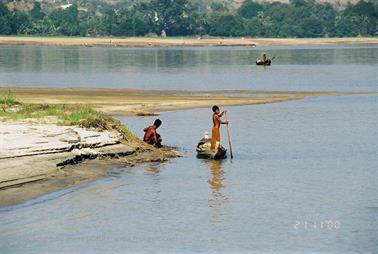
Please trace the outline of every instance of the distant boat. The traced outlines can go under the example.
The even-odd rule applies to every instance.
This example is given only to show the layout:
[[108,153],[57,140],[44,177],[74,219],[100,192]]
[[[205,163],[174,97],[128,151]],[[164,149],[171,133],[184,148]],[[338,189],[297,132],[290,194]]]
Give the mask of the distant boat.
[[272,61],[270,60],[272,59],[266,59],[265,61],[259,58],[259,59],[256,60],[256,65],[259,65],[270,66]]

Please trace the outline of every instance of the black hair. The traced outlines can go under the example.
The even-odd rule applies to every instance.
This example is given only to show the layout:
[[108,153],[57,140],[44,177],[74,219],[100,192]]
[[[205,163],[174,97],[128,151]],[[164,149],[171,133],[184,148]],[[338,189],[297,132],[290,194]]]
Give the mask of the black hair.
[[154,127],[155,125],[157,129],[162,123],[163,122],[159,119],[156,119],[154,122]]
[[219,107],[216,105],[215,104],[212,108],[212,111],[215,112],[217,110],[219,110]]

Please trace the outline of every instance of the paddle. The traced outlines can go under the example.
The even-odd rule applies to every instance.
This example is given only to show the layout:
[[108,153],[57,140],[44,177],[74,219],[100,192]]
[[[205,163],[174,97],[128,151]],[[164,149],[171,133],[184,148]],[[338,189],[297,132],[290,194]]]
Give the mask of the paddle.
[[[229,124],[227,124],[227,129],[228,139],[230,151],[230,158],[233,159],[232,145],[231,140],[229,128]],[[225,112],[225,118],[228,123],[227,115],[227,112]]]

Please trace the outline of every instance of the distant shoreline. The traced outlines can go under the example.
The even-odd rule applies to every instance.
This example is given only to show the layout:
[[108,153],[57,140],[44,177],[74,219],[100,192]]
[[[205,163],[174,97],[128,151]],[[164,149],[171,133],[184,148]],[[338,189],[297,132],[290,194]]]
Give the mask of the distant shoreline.
[[53,37],[17,36],[0,36],[0,45],[30,45],[53,46],[78,46],[91,47],[95,46],[110,47],[169,47],[192,46],[206,47],[219,46],[243,46],[247,47],[262,46],[289,46],[312,45],[378,45],[378,37],[365,37],[343,38],[242,38],[235,38],[207,37],[203,38],[187,37],[173,37],[163,38],[159,37],[155,38],[145,37],[130,37],[126,38],[114,37]]

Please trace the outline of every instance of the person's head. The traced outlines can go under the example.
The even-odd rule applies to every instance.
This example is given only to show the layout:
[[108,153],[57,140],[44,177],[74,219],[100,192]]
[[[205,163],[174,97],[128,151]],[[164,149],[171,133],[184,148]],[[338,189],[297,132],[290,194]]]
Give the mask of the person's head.
[[215,104],[212,108],[212,111],[217,114],[221,113],[220,112],[220,110],[218,106],[216,105]]
[[160,119],[156,119],[154,122],[154,126],[157,128],[159,128],[161,126],[162,122]]

